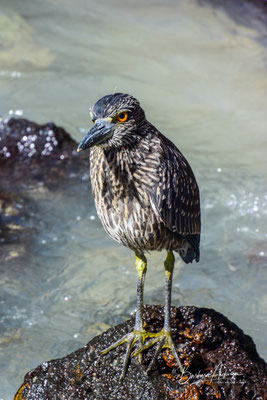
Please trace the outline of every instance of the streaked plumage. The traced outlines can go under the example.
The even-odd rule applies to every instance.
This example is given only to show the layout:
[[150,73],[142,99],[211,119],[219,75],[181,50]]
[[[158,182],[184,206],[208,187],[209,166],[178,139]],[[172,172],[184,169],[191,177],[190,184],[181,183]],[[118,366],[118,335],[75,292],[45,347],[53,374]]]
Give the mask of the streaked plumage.
[[[133,250],[138,255],[142,257],[146,251],[158,250],[177,251],[186,263],[199,260],[200,222],[200,211],[199,190],[193,173],[187,161],[175,145],[159,132],[151,123],[146,120],[145,114],[137,100],[131,96],[126,94],[118,93],[106,96],[99,100],[91,110],[91,117],[95,125],[80,144],[79,151],[92,146],[90,154],[91,181],[97,212],[107,233],[114,239]],[[127,118],[123,123],[118,120]]]
[[[112,238],[133,250],[141,252],[149,250],[172,250],[179,251],[187,263],[199,257],[200,213],[199,194],[197,184],[189,164],[177,148],[152,125],[147,121],[142,113],[139,123],[126,142],[124,138],[122,146],[93,147],[90,154],[91,180],[97,211],[105,229]],[[103,100],[97,103],[93,110],[94,115],[103,117],[113,115],[111,110],[130,109],[128,102],[131,97],[120,98],[119,106],[115,101],[112,108],[109,100],[117,95],[107,97],[108,106],[102,111]],[[131,103],[135,108],[140,106],[136,100]]]

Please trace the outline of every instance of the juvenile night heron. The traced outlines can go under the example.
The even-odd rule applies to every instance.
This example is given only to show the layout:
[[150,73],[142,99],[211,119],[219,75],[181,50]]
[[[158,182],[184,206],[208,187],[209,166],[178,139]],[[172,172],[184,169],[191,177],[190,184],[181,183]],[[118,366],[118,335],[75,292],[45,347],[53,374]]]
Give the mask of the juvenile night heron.
[[[134,330],[117,341],[103,351],[103,355],[121,344],[128,343],[122,369],[121,379],[125,376],[131,352],[141,360],[141,355],[144,350],[157,343],[155,354],[147,370],[149,372],[162,348],[170,348],[182,372],[183,368],[171,336],[170,317],[171,291],[174,260],[173,251],[177,251],[186,264],[199,259],[200,225],[200,207],[199,192],[196,180],[188,162],[174,144],[164,136],[146,119],[145,114],[138,101],[128,94],[117,93],[100,98],[90,112],[94,125],[78,146],[78,151],[90,148],[91,183],[97,212],[106,232],[114,239],[135,252],[138,276],[137,295],[137,307]],[[147,264],[145,252],[164,249],[168,252],[164,263],[165,271],[165,291],[164,328],[158,333],[147,332],[144,328],[142,318],[143,290]]]

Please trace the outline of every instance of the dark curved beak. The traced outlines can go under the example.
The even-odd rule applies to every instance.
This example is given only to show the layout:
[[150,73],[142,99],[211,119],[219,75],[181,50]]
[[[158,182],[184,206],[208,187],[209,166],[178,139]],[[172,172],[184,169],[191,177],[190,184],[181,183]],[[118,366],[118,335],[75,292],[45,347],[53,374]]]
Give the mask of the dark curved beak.
[[88,148],[90,148],[103,142],[108,139],[113,135],[114,125],[111,118],[102,118],[104,119],[100,119],[96,120],[95,124],[91,129],[85,136],[80,143],[77,149],[77,153]]

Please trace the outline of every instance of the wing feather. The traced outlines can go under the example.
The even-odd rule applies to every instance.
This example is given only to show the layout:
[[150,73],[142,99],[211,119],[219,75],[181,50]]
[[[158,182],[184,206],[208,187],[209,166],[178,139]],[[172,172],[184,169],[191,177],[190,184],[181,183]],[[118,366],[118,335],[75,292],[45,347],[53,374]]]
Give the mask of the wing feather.
[[200,208],[199,191],[198,186],[190,165],[178,149],[165,137],[161,135],[162,153],[162,164],[160,170],[160,178],[158,183],[152,188],[151,195],[151,200],[155,209],[156,209],[161,220],[165,225],[169,229],[180,236],[185,237],[195,250],[197,259],[199,252],[199,244],[201,224],[200,221]]

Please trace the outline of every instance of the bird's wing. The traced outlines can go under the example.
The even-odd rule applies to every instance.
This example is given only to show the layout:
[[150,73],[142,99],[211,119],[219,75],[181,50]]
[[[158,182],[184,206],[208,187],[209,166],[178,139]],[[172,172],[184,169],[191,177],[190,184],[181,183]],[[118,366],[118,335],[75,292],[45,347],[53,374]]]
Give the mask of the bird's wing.
[[162,149],[163,153],[162,161],[162,165],[159,172],[160,176],[159,182],[154,186],[151,192],[151,199],[153,207],[164,224],[169,229],[173,232],[186,237],[189,242],[193,241],[196,243],[191,243],[194,247],[199,245],[200,225],[200,211],[199,190],[193,173],[187,161],[179,151],[168,139],[164,138]]

